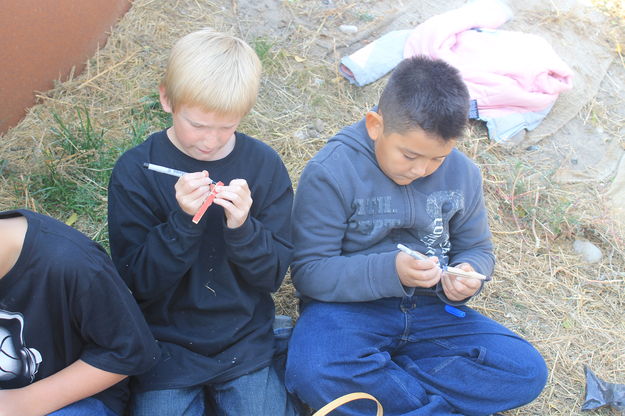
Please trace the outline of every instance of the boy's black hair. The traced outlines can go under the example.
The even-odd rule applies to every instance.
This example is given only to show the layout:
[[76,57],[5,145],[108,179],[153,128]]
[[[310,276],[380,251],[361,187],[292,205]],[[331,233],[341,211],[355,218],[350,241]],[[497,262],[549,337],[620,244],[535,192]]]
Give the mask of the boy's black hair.
[[419,127],[429,133],[433,133],[445,140],[460,138],[468,120],[469,104],[469,93],[458,71],[453,67],[441,60],[435,60],[422,56],[418,56],[404,59],[394,70],[380,98],[378,111],[382,114],[384,123],[384,130],[387,134],[391,132],[404,133]]

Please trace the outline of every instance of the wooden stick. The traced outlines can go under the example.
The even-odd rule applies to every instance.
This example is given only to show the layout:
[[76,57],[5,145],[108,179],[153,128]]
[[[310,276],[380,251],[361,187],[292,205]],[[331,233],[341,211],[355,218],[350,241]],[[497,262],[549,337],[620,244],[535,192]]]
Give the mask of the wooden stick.
[[456,267],[448,266],[445,271],[449,274],[465,278],[471,278],[486,281],[490,281],[491,279],[490,277],[486,276],[474,271],[468,272]]
[[[489,281],[493,278],[483,275],[477,272],[468,272],[456,267],[448,266],[444,271],[451,275],[459,276],[465,278],[471,278],[485,281]],[[428,257],[418,251],[412,250],[402,244],[398,244],[397,248],[407,254],[416,259],[423,260],[428,260]]]
[[210,193],[199,209],[196,213],[192,220],[197,225],[206,211],[212,204],[216,196],[215,190],[216,186],[223,186],[223,183],[220,181],[215,184],[211,184],[211,191]]

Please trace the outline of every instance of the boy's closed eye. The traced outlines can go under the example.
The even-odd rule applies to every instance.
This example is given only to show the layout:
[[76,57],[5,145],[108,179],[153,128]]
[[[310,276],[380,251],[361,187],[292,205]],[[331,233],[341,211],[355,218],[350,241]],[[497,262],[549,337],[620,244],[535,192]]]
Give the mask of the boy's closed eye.
[[[415,160],[419,158],[421,156],[417,155],[407,154],[404,153],[403,155],[405,159],[410,160]],[[438,158],[433,158],[432,161],[439,163],[443,162],[445,159],[445,157],[436,157]]]
[[205,128],[216,129],[224,131],[230,130],[234,128],[236,128],[236,124],[231,125],[217,126],[213,127],[209,125],[196,122],[189,120],[188,119],[189,124],[194,128],[201,129],[201,128]]

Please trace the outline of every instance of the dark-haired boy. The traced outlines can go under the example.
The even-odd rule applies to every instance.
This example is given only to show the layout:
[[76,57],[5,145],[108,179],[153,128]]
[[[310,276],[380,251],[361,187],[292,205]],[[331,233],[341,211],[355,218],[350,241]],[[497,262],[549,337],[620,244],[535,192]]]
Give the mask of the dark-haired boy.
[[[479,168],[455,147],[465,128],[469,106],[468,92],[457,71],[442,61],[418,57],[405,60],[397,66],[382,94],[378,108],[368,112],[363,120],[342,130],[308,163],[298,184],[293,213],[295,259],[292,268],[293,282],[302,296],[302,311],[289,345],[286,387],[315,409],[341,395],[361,390],[380,399],[386,415],[484,415],[524,405],[534,399],[544,387],[547,371],[542,357],[530,344],[506,328],[464,305],[483,288],[481,280],[457,277],[444,272],[446,265],[490,275],[495,267]],[[354,402],[338,409],[340,415],[365,415],[365,404]],[[430,257],[420,261],[396,249],[399,242]],[[447,313],[445,305],[453,305],[455,314]]]
[[52,218],[26,210],[0,212],[0,415],[31,416],[49,414],[56,416],[114,416],[123,414],[128,396],[126,376],[144,372],[154,365],[159,355],[159,349],[135,301],[103,248],[78,231]]

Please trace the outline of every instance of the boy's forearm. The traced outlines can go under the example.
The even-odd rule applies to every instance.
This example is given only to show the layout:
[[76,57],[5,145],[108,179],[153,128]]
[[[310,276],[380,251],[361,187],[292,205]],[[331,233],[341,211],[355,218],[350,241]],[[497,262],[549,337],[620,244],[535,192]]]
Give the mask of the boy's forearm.
[[73,403],[98,393],[112,386],[125,378],[127,376],[104,371],[92,366],[80,359],[69,366],[53,375],[22,388],[10,390],[0,390],[0,416],[18,415],[23,416],[32,416],[45,415]]
[[[347,232],[349,220],[346,213],[350,204],[344,201],[353,199],[345,196],[329,172],[321,165],[314,163],[308,165],[300,180],[293,211],[293,239],[295,247],[295,254],[291,269],[291,276],[298,291],[303,295],[317,300],[331,302],[357,302],[374,300],[386,297],[403,296],[405,292],[397,275],[395,265],[396,252],[344,255],[343,250],[343,241]],[[323,201],[318,197],[324,195]]]
[[[168,291],[177,284],[184,274],[196,260],[200,246],[199,242],[204,228],[193,224],[190,217],[178,209],[170,212],[165,222],[155,218],[153,213],[147,211],[145,206],[129,200],[128,196],[115,186],[111,186],[109,193],[109,231],[111,254],[120,274],[132,291],[137,299],[152,299]],[[135,230],[144,230],[144,234]]]
[[472,203],[468,204],[462,217],[458,220],[454,220],[450,222],[450,230],[451,250],[449,253],[449,264],[453,266],[462,263],[468,263],[478,272],[487,276],[491,276],[494,268],[495,260],[493,249],[493,245],[489,228],[487,211],[484,202],[483,194],[481,186],[475,189],[474,193],[475,197]]
[[275,292],[281,285],[293,256],[293,246],[287,238],[282,238],[263,226],[261,222],[254,219],[248,219],[248,228],[252,227],[249,223],[254,222],[257,230],[244,246],[230,237],[226,237],[227,244],[226,251],[229,261],[236,264],[240,277],[246,281],[249,285],[264,291]]
[[290,186],[262,210],[257,218],[251,215],[242,226],[234,230],[225,230],[226,251],[229,261],[233,262],[241,272],[241,276],[248,284],[259,289],[273,292],[277,290],[282,282],[293,257],[293,247],[290,227],[293,196]]

